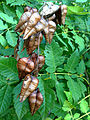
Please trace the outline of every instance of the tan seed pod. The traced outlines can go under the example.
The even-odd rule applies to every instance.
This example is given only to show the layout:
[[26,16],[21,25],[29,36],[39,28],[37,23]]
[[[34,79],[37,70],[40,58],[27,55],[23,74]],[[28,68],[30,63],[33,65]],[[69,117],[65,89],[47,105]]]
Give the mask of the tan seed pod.
[[31,111],[32,116],[40,107],[43,102],[43,97],[39,90],[39,88],[37,89],[32,93],[30,94],[29,99],[29,100]]
[[44,31],[42,30],[46,27],[47,23],[45,19],[43,18],[41,18],[39,22],[38,21],[36,25],[32,27],[31,24],[27,26],[27,27],[24,34],[23,39],[27,39],[31,36],[39,32]]
[[[18,24],[17,25],[15,29],[16,32],[20,32],[25,31],[26,28],[28,24],[28,21],[30,22],[32,20],[33,16],[32,18],[33,14],[37,14],[36,13],[38,14],[37,9],[33,8],[27,6],[24,10],[24,12],[21,17]],[[35,18],[33,21],[34,23]],[[39,17],[40,19],[40,14]],[[36,15],[36,17],[37,17],[37,16]],[[30,19],[31,17],[31,20]],[[29,20],[30,20],[30,21],[29,21]]]
[[48,25],[44,30],[44,34],[46,41],[50,44],[52,40],[54,33],[56,29],[56,25],[55,22],[51,21],[48,21]]
[[38,33],[40,34],[35,34],[28,38],[28,39],[24,41],[24,45],[27,51],[27,52],[29,55],[33,53],[32,52],[38,47],[38,44],[39,46],[41,42],[43,38],[43,37],[42,33]]
[[19,73],[19,77],[21,80],[24,76],[25,77],[26,74],[31,72],[34,68],[34,63],[31,59],[30,61],[30,58],[26,57],[22,57],[24,58],[21,58],[18,60],[17,67]]
[[62,24],[65,24],[65,19],[67,12],[67,6],[65,5],[61,5],[61,9],[62,17],[61,18]]
[[38,74],[38,73],[41,69],[45,63],[45,57],[41,55],[40,55],[34,63],[35,64],[35,68],[33,73],[37,78]]
[[50,17],[57,11],[58,11],[59,7],[59,5],[56,5],[51,2],[47,2],[44,6],[42,11],[40,12],[40,16],[41,14],[45,19],[46,17],[46,19]]
[[[39,81],[36,77],[32,76],[31,76],[28,74],[25,78],[23,82],[23,83],[20,95],[20,102],[23,102],[33,91],[37,88]],[[28,76],[28,80],[27,78]]]

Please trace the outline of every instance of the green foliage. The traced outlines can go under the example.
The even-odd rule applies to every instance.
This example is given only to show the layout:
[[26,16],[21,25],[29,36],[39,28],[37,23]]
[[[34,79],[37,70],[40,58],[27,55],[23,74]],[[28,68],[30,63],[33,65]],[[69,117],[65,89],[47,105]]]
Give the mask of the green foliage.
[[[33,116],[31,115],[29,106],[28,99],[21,103],[17,97],[20,93],[22,84],[22,80],[20,83],[18,76],[17,66],[17,62],[13,56],[14,54],[14,47],[16,46],[19,34],[19,33],[15,34],[15,27],[24,11],[24,7],[28,5],[28,6],[40,9],[44,2],[48,2],[43,0],[1,0],[0,3],[0,120],[79,120],[77,119],[84,120],[90,120],[90,109],[89,111],[90,103],[90,99],[88,98],[90,95],[89,87],[90,85],[89,81],[90,69],[90,51],[89,34],[90,30],[89,25],[90,25],[89,20],[89,4],[88,0],[61,0],[62,4],[66,4],[68,7],[68,13],[66,19],[65,25],[58,25],[51,44],[46,43],[44,37],[40,47],[40,54],[43,54],[45,57],[45,64],[40,72],[38,77],[39,81],[39,85],[38,86],[42,94],[44,99],[43,103],[37,112]],[[26,49],[22,52],[24,42],[21,35],[20,39],[19,48],[18,54],[20,58],[24,57],[28,57]],[[56,0],[50,0],[48,1],[59,5],[60,0],[54,1]]]

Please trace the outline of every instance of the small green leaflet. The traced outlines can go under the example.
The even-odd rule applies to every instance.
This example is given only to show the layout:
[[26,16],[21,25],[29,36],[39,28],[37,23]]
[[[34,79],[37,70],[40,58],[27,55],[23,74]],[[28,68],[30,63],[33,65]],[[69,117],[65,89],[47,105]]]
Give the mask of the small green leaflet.
[[80,114],[79,113],[75,113],[74,115],[74,119],[79,118]]
[[7,46],[6,45],[6,40],[1,34],[0,37],[0,42],[3,47]]
[[72,117],[69,113],[65,116],[64,120],[71,120]]
[[76,2],[82,2],[80,3],[87,2],[87,0],[86,0],[76,0]]
[[59,44],[53,40],[51,44],[50,45],[48,44],[46,45],[45,50],[44,52],[46,57],[45,60],[45,61],[47,65],[48,66],[46,70],[47,70],[47,72],[51,73],[55,72],[57,66],[61,65],[64,61],[64,57],[61,57],[62,53],[63,53],[62,48],[60,48]]
[[73,37],[75,40],[75,44],[76,42],[79,46],[79,50],[81,51],[85,48],[84,39],[81,37],[77,35]]
[[81,93],[79,84],[73,80],[70,76],[65,76],[65,79],[68,80],[67,85],[70,91],[75,102],[77,102],[81,96]]
[[80,74],[84,74],[85,70],[85,64],[83,60],[80,61],[82,62],[80,62],[78,67],[77,68],[77,73]]
[[19,20],[20,18],[23,13],[23,9],[20,5],[20,7],[17,7],[16,10],[16,15],[18,16]]
[[3,30],[8,28],[8,25],[7,24],[3,24],[3,22],[0,18],[0,30]]
[[79,61],[79,55],[78,50],[77,50],[73,52],[73,55],[72,53],[69,59],[68,57],[67,63],[64,68],[65,70],[65,71],[73,73],[75,72],[75,68],[77,65]]
[[12,92],[12,88],[8,85],[6,85],[1,88],[0,89],[0,114],[1,114],[7,110],[10,105],[12,97],[11,98]]
[[58,99],[61,104],[62,101],[62,105],[63,104],[66,98],[65,95],[63,85],[57,81],[56,82],[56,90]]
[[9,4],[10,4],[16,0],[6,0],[6,3]]
[[54,90],[53,90],[46,85],[45,84],[43,80],[42,81],[41,77],[38,77],[39,81],[39,86],[38,86],[40,90],[41,94],[42,93],[44,101],[43,99],[43,103],[39,109],[40,113],[42,117],[42,119],[45,119],[47,115],[52,109],[54,106],[55,98],[55,94]]
[[20,83],[15,87],[13,91],[14,97],[13,99],[15,111],[17,115],[19,120],[21,120],[24,115],[28,112],[30,112],[29,107],[28,100],[23,101],[25,102],[20,102],[19,100],[19,96],[18,98],[16,97],[20,94],[22,83],[23,82]]
[[89,109],[88,104],[86,100],[82,100],[80,104],[80,109],[82,113],[87,113],[87,112]]
[[8,30],[6,34],[6,37],[8,44],[14,47],[16,46],[17,42],[17,37],[16,33],[14,33]]
[[3,77],[7,77],[5,78],[9,81],[8,82],[12,83],[13,82],[18,82],[19,78],[18,77],[18,73],[16,65],[17,63],[15,59],[16,58],[8,57],[10,58],[4,57],[0,57],[0,75],[5,76]]
[[17,21],[12,19],[14,18],[10,16],[8,16],[8,15],[4,13],[0,13],[0,18],[7,22],[7,23],[16,24],[17,24]]

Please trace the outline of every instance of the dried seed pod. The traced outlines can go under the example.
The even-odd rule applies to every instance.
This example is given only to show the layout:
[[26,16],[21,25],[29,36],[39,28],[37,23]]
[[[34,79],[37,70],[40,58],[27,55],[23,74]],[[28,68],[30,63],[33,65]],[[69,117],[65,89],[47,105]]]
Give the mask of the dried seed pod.
[[51,43],[54,33],[56,29],[56,25],[55,22],[51,21],[48,21],[48,25],[44,30],[44,34],[45,38],[49,44]]
[[20,102],[23,102],[33,91],[37,88],[39,81],[36,77],[32,76],[29,75],[31,74],[27,74],[23,82],[23,83],[20,95]]
[[29,100],[31,111],[32,116],[40,107],[43,102],[43,97],[39,90],[39,88],[37,89],[32,93],[30,94],[29,99]]
[[61,5],[61,9],[62,17],[61,18],[62,24],[65,24],[65,19],[67,12],[67,6],[65,5]]
[[[17,25],[15,29],[16,32],[20,32],[25,31],[26,28],[28,24],[28,22],[30,19],[30,17],[32,21],[32,18],[33,14],[37,13],[38,15],[37,9],[33,8],[27,6],[24,10],[24,12],[20,19],[18,24]],[[39,17],[40,17],[40,16],[39,15]],[[35,19],[34,18],[34,20],[35,20]],[[34,22],[34,21],[33,20],[33,22]]]
[[[24,34],[23,39],[29,39],[27,38],[39,32],[44,31],[42,30],[46,27],[47,23],[45,19],[43,18],[41,18],[39,22],[35,22],[38,23],[34,26],[31,25],[31,23],[28,23],[28,25],[26,29]],[[33,23],[33,25],[34,25],[34,24]]]
[[17,67],[19,74],[20,81],[23,77],[25,77],[26,74],[31,72],[34,68],[34,63],[31,59],[30,61],[30,58],[26,57],[22,57],[24,58],[19,59],[17,65]]
[[38,75],[39,70],[40,71],[42,67],[45,63],[45,57],[41,55],[40,55],[34,63],[35,64],[35,68],[33,73],[37,78]]
[[42,11],[40,12],[40,16],[41,14],[45,19],[46,17],[46,19],[50,17],[57,11],[58,11],[59,7],[59,5],[56,5],[51,2],[47,2],[44,6]]
[[40,46],[41,40],[42,42],[43,37],[42,33],[37,34],[39,33],[35,34],[30,37],[26,40],[24,41],[24,45],[27,51],[27,52],[29,55],[33,53],[32,52],[38,47],[38,43]]

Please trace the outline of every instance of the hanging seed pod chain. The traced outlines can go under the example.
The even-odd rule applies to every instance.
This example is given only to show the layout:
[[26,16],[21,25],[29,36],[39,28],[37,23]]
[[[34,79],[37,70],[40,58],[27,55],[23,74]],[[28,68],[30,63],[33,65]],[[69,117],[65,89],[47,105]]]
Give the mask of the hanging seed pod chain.
[[[18,58],[17,51],[19,44],[20,43],[17,43],[15,51],[16,58],[18,62],[17,63],[17,67],[20,81],[24,78],[23,83],[20,94],[20,102],[23,102],[28,96],[31,112],[32,115],[38,110],[43,102],[43,97],[38,87],[39,80],[37,79],[38,73],[43,66],[45,62],[45,57],[41,55],[39,55],[39,46],[43,38],[43,34],[48,43],[50,44],[52,41],[53,36],[56,29],[56,25],[59,24],[61,24],[60,25],[65,23],[65,19],[67,11],[67,6],[65,5],[61,5],[61,6],[53,4],[54,3],[48,2],[46,3],[48,4],[44,4],[42,8],[42,11],[39,13],[37,9],[28,6],[24,8],[24,12],[21,17],[15,29],[16,32],[20,32],[20,36],[23,35],[24,45],[22,51],[26,48],[27,52],[27,55],[28,53],[30,57],[28,57]],[[35,53],[32,52],[38,47],[38,55]]]

